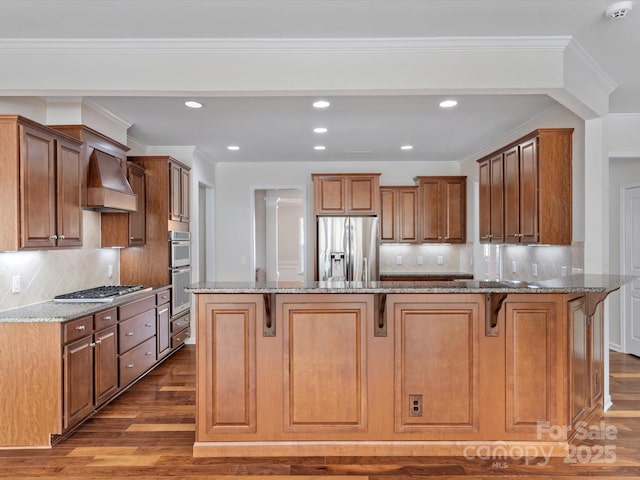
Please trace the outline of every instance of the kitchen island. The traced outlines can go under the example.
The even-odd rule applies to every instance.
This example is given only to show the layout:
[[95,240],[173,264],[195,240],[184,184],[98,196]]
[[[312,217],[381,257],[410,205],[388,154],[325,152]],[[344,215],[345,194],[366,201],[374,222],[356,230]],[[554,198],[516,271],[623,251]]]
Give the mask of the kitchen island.
[[603,368],[604,360],[602,300],[625,281],[619,276],[575,276],[538,283],[496,281],[401,282],[281,284],[199,283],[188,288],[196,296],[197,328],[197,400],[195,456],[420,455],[475,455],[482,452],[535,456],[566,455],[571,444],[590,423],[599,419],[603,411]]

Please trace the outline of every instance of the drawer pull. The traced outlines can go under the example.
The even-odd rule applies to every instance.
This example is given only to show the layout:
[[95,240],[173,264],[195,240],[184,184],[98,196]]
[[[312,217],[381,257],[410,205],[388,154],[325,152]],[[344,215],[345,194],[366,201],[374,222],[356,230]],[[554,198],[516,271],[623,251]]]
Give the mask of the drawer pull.
[[134,335],[134,332],[128,332],[127,331],[126,336],[130,336],[129,337]]
[[130,364],[126,365],[126,368],[133,368],[134,366],[134,364]]
[[79,325],[81,326],[76,326],[75,329],[79,331],[82,331],[86,329],[86,326],[84,325]]
[[102,319],[106,321],[113,319],[112,318],[112,316],[110,315],[106,316]]
[[94,344],[95,345],[101,344],[102,342],[102,340],[96,340]]
[[94,346],[95,348],[96,343],[94,342],[90,343],[89,346],[93,348]]
[[154,353],[152,352],[146,352],[145,354],[146,356],[150,356]]
[[145,323],[145,327],[151,327],[154,325],[150,323]]
[[167,312],[168,310],[168,308],[164,308],[164,309],[158,311],[157,314],[160,315],[161,315]]

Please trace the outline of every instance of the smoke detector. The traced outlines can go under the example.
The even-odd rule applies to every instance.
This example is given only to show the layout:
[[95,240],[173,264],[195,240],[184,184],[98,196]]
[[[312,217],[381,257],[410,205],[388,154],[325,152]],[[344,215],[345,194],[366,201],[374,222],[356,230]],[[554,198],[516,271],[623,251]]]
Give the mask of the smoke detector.
[[612,19],[618,19],[623,18],[627,15],[629,11],[631,11],[633,6],[631,1],[621,1],[611,5],[606,9],[605,16]]

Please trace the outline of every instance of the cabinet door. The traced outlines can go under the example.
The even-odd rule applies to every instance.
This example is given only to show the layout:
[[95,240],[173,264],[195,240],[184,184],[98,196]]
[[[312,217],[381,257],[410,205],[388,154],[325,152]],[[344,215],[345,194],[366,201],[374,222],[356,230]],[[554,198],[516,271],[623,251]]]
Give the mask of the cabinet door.
[[396,242],[398,238],[397,235],[397,219],[396,217],[398,196],[396,190],[392,188],[387,188],[381,187],[380,190],[381,206],[380,225],[381,243],[392,242]]
[[145,174],[144,169],[138,167],[134,165],[129,165],[128,170],[128,180],[131,186],[132,190],[137,196],[137,212],[130,212],[128,215],[128,231],[129,237],[127,242],[129,246],[137,246],[146,244],[146,191]]
[[82,246],[82,190],[82,151],[80,146],[63,140],[58,140],[56,164],[57,176],[57,226],[56,231],[57,237],[57,246],[65,247]]
[[64,428],[69,429],[93,410],[93,381],[94,371],[93,356],[94,358],[92,335],[65,346],[63,350],[63,357],[64,369],[63,373],[64,381],[63,403],[64,415]]
[[442,205],[441,182],[437,179],[424,179],[420,181],[419,193],[420,197],[420,238],[422,242],[429,243],[434,243],[443,242],[442,233],[442,222],[443,218],[442,211]]
[[434,434],[444,431],[475,432],[479,427],[479,404],[481,395],[479,389],[479,360],[480,304],[476,303],[393,303],[395,347],[394,351],[395,379],[395,432]]
[[491,242],[504,243],[504,210],[505,206],[504,195],[504,184],[503,157],[502,153],[489,160],[490,164],[490,187],[491,191],[490,196],[490,220]]
[[479,238],[480,242],[490,242],[492,239],[491,221],[492,217],[492,208],[491,195],[492,191],[491,186],[491,166],[490,159],[487,159],[479,163]]
[[314,205],[316,214],[344,214],[347,212],[345,195],[346,191],[346,178],[343,176],[314,176]]
[[399,188],[398,195],[398,211],[397,215],[398,221],[398,241],[405,243],[413,243],[418,241],[417,224],[417,191],[415,187]]
[[524,243],[537,243],[539,238],[538,231],[538,166],[537,143],[537,137],[520,144],[520,229],[519,233],[520,241]]
[[27,126],[19,126],[22,134],[20,182],[21,186],[21,212],[22,213],[20,248],[47,248],[56,246],[56,175],[55,164],[56,146],[54,136],[48,134]]
[[378,177],[347,177],[347,183],[346,187],[347,195],[347,209],[348,213],[357,214],[378,214],[378,196],[379,192]]
[[504,152],[504,215],[504,241],[507,243],[519,243],[520,239],[520,178],[519,147],[516,146]]
[[541,301],[506,301],[503,306],[505,310],[506,364],[505,374],[506,386],[506,395],[505,428],[507,433],[528,433],[533,436],[538,435],[539,425],[543,422],[549,425],[563,425],[561,418],[564,395],[564,372],[562,364],[566,350],[562,349],[564,334],[562,307],[562,302]]
[[188,222],[190,217],[190,173],[187,169],[183,168],[181,170],[181,221]]
[[171,162],[169,165],[169,192],[170,200],[169,205],[170,209],[169,214],[169,220],[181,221],[181,183],[182,185],[181,166]]
[[442,229],[442,241],[448,243],[462,243],[466,242],[466,177],[455,179],[443,180],[442,191],[443,198],[442,203],[443,212]]
[[167,354],[170,350],[170,324],[169,305],[165,304],[157,308],[157,331],[158,353],[158,358]]
[[94,336],[94,361],[95,365],[94,372],[95,405],[100,405],[118,391],[118,361],[117,338],[117,325],[98,332]]
[[603,405],[603,380],[604,358],[603,323],[602,303],[597,309],[591,320],[591,330],[590,334],[591,338],[590,381],[590,406],[594,407],[598,405]]

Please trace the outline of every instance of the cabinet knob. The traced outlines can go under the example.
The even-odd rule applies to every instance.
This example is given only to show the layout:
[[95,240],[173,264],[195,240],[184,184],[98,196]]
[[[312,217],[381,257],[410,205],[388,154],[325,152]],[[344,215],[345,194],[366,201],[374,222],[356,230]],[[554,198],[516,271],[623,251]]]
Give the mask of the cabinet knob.
[[110,316],[106,316],[103,318],[105,321],[110,320],[113,318],[109,315]]
[[57,240],[58,238],[59,237],[55,234],[50,237],[50,238],[54,240]]
[[126,368],[133,368],[134,366],[134,364],[128,364],[127,363]]
[[151,327],[154,325],[150,323],[145,323],[145,327]]
[[134,240],[134,236],[130,236],[130,240]]
[[85,330],[85,325],[81,325],[79,326],[75,326],[76,330],[81,331]]
[[96,339],[95,344],[100,344],[103,342],[101,340],[97,340]]
[[129,337],[134,335],[134,332],[128,332],[127,331],[126,336],[130,336]]
[[60,235],[58,238],[62,240],[66,239],[65,238],[65,236],[64,235]]
[[146,352],[145,354],[146,356],[150,356],[154,353],[152,352]]

